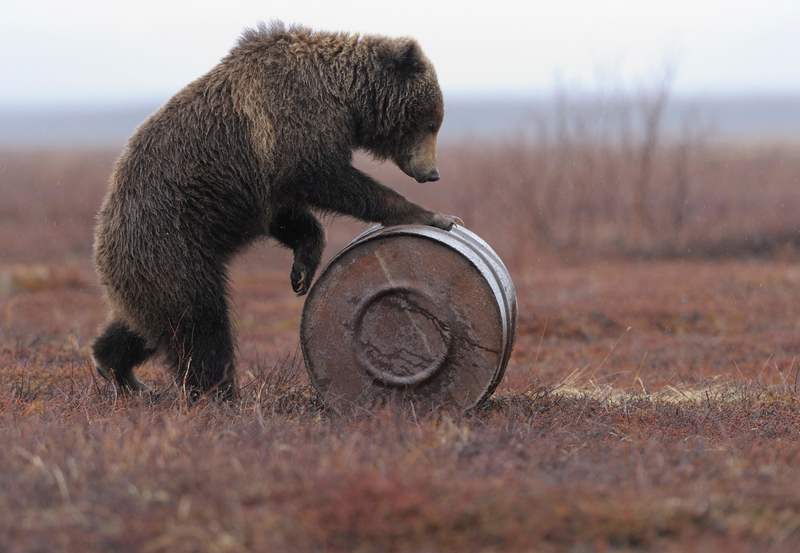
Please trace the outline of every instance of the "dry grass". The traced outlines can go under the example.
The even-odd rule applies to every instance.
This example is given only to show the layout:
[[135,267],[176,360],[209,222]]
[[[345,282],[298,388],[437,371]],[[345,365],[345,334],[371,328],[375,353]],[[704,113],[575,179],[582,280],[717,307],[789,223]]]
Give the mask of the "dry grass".
[[[535,144],[443,146],[441,163],[444,180],[426,189],[405,183],[394,168],[370,169],[425,204],[460,215],[509,262],[520,302],[519,338],[504,381],[492,399],[472,413],[421,412],[396,404],[358,420],[344,420],[325,409],[309,385],[296,349],[302,300],[294,297],[288,283],[289,255],[272,247],[257,247],[236,263],[233,274],[240,342],[241,401],[234,405],[187,402],[156,365],[146,365],[139,373],[156,391],[124,399],[91,371],[87,347],[105,315],[89,260],[92,225],[114,154],[50,152],[0,154],[0,517],[0,551],[709,551],[796,551],[800,545],[800,410],[798,376],[800,277],[788,239],[782,254],[759,257],[736,244],[797,229],[792,200],[799,172],[797,152],[789,149],[731,150],[705,144],[688,193],[685,226],[666,249],[646,223],[634,249],[624,193],[601,178],[589,184],[582,204],[573,204],[550,177],[572,165],[567,152],[539,157]],[[673,194],[666,171],[654,169],[648,212],[654,221],[670,221],[656,194]],[[557,190],[546,233],[536,229],[533,190],[544,199]],[[735,257],[710,261],[695,258],[686,249],[692,240]],[[329,256],[358,232],[351,224],[335,223]],[[611,193],[611,215],[584,215],[581,206]],[[668,148],[655,167],[671,167]],[[569,217],[585,217],[577,234]]]
[[8,376],[0,398],[1,467],[0,546],[3,550],[226,551],[436,551],[627,550],[700,551],[723,545],[732,551],[793,550],[800,544],[800,510],[795,466],[800,455],[797,396],[792,386],[766,387],[750,382],[677,393],[605,395],[589,385],[551,388],[540,384],[517,390],[505,390],[471,414],[417,413],[396,404],[359,421],[345,421],[327,412],[305,382],[296,363],[259,369],[245,385],[240,405],[190,404],[178,391],[165,385],[157,393],[125,400],[94,378],[86,363],[50,368],[49,379],[24,364]]

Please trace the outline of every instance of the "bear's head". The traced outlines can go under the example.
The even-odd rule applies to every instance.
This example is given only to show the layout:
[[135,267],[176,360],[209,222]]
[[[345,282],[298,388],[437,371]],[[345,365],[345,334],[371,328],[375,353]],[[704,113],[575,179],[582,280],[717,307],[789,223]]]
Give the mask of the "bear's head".
[[377,89],[377,104],[383,112],[377,115],[378,123],[374,140],[367,147],[377,158],[390,159],[405,173],[421,183],[439,180],[437,156],[437,136],[443,120],[444,106],[442,94],[433,65],[424,54],[416,40],[409,38],[385,39],[377,49],[385,85]]

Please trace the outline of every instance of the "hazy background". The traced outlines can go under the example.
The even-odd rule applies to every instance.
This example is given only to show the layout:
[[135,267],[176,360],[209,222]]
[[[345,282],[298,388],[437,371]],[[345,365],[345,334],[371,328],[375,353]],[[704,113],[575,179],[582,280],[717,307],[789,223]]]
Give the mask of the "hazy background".
[[615,89],[630,91],[655,86],[669,69],[670,102],[665,112],[665,128],[677,127],[689,111],[724,136],[753,139],[796,139],[800,134],[800,2],[771,0],[642,2],[570,0],[558,2],[453,2],[409,1],[382,4],[371,1],[195,1],[141,0],[136,2],[5,0],[1,1],[0,38],[0,146],[120,146],[140,121],[179,89],[211,68],[227,53],[243,29],[271,19],[298,22],[319,29],[415,36],[435,64],[446,99],[447,115],[441,138],[491,138],[526,130],[535,117],[547,117],[555,97],[567,90],[589,96]]

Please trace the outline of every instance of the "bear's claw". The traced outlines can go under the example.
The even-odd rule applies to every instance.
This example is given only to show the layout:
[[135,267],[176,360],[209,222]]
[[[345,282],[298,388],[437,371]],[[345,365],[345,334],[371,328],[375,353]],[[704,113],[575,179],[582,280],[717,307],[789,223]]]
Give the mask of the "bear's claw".
[[446,216],[446,218],[456,225],[461,226],[465,226],[463,221],[460,217],[456,216]]
[[104,379],[110,382],[114,383],[115,381],[114,379],[106,370],[95,363],[95,367],[98,374]]
[[436,213],[434,220],[430,224],[435,227],[440,228],[447,231],[451,230],[454,225],[464,226],[463,220],[457,216],[447,215]]
[[307,281],[307,272],[302,269],[293,268],[290,275],[292,290],[299,296],[305,295],[309,289],[309,284]]

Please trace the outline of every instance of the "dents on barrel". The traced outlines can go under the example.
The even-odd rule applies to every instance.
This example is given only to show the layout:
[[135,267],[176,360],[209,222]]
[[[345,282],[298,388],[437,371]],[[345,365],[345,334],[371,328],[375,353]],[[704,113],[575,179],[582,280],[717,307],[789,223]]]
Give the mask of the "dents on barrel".
[[[416,319],[411,316],[413,312],[419,314],[433,322],[441,334],[440,327],[445,326],[431,313],[412,300],[410,292],[400,289],[392,296],[401,302],[405,301],[405,305],[400,305],[400,311],[404,312],[407,316],[408,322],[414,327],[422,341],[428,353],[433,353],[427,340],[427,333],[418,325]],[[388,264],[379,251],[374,251],[373,254],[380,266],[382,271],[386,278],[389,290],[397,290],[398,286],[392,277]]]
[[416,384],[431,378],[447,358],[452,340],[448,324],[443,322],[436,314],[441,309],[435,302],[415,291],[400,287],[380,291],[362,303],[351,332],[354,353],[369,374],[388,385],[395,387]]
[[381,255],[379,251],[374,251],[373,254],[378,261],[383,273],[386,277],[388,283],[390,287],[394,287],[394,283],[388,266],[382,255]]
[[369,357],[372,364],[384,371],[390,371],[398,376],[411,376],[429,367],[435,360],[436,358],[424,357],[407,348],[400,348],[390,353],[383,352],[369,344],[362,344],[363,351]]
[[500,353],[500,348],[493,348],[482,343],[476,340],[471,339],[469,333],[466,332],[462,333],[456,333],[456,341],[460,344],[465,345],[491,353],[496,354]]
[[[445,349],[451,340],[450,326],[447,321],[443,321],[413,299],[413,294],[406,292],[401,292],[394,298],[400,303],[399,307],[407,316],[423,343],[428,354],[436,354],[428,340],[429,336],[439,338]],[[418,315],[431,324],[436,332],[429,332],[420,325],[420,323],[414,315]]]

